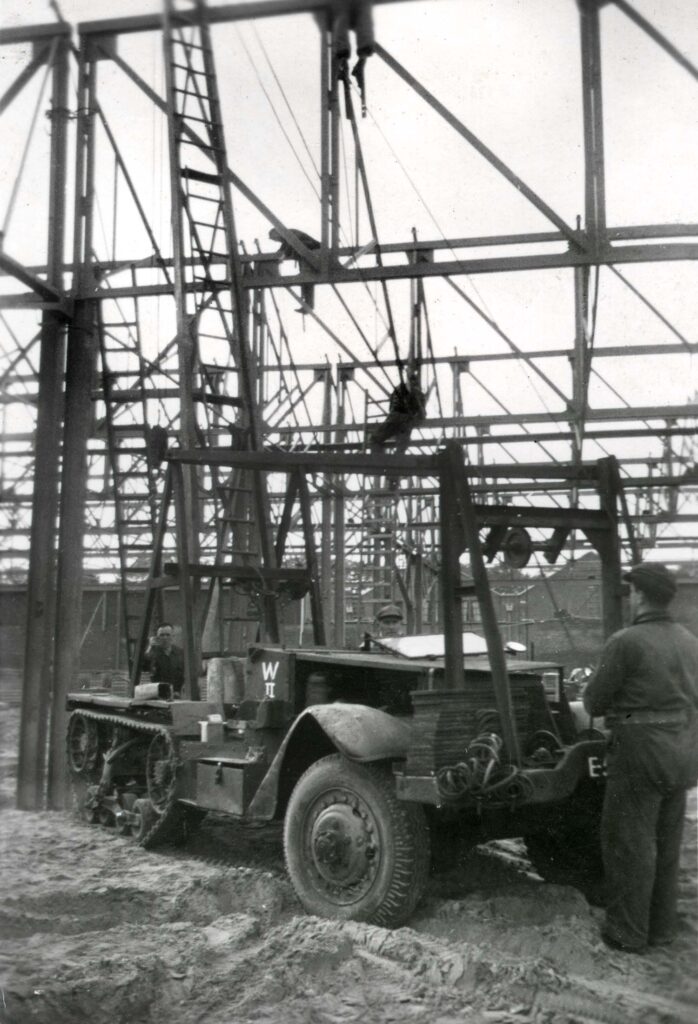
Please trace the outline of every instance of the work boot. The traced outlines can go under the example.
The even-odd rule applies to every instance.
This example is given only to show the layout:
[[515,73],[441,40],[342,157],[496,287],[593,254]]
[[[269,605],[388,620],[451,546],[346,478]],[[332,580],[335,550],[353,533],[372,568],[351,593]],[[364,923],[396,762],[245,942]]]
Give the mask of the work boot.
[[613,950],[626,953],[640,955],[644,955],[647,950],[647,946],[639,946],[635,947],[629,946],[602,931],[601,936],[602,942],[608,947]]

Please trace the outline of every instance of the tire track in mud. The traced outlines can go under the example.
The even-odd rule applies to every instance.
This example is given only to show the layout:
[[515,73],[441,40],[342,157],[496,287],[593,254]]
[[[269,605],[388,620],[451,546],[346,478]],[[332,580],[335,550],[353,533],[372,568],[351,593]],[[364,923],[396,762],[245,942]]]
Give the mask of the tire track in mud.
[[[456,878],[451,873],[434,878],[430,895],[410,927],[392,931],[353,922],[342,924],[303,916],[278,863],[273,831],[238,830],[238,850],[228,849],[224,862],[183,851],[153,855],[106,831],[91,830],[62,816],[14,815],[15,856],[33,850],[24,879],[20,866],[16,880],[35,884],[6,896],[1,911],[16,924],[10,957],[5,943],[1,958],[7,1024],[162,1021],[177,1024],[312,1020],[319,1024],[356,1020],[462,1021],[466,1010],[470,1021],[549,1021],[574,1018],[609,1021],[668,1019],[665,1008],[643,1004],[644,1016],[622,992],[604,993],[606,1016],[588,1014],[600,1005],[588,991],[608,973],[608,954],[599,947],[595,915],[577,891],[533,882],[516,855],[499,860],[491,851],[465,859]],[[272,871],[229,862],[237,857],[247,862],[257,848]],[[70,867],[69,855],[77,848],[85,855],[84,867]],[[569,975],[571,964],[596,980],[584,982]],[[675,1022],[686,1020],[682,1006],[671,1004]],[[46,868],[39,879],[32,868],[43,859]]]
[[543,884],[532,873],[519,844],[511,842],[464,855],[456,868],[433,877],[427,898],[408,927],[392,931],[354,922],[340,923],[303,916],[283,869],[279,829],[240,828],[226,819],[210,819],[191,849],[147,852],[111,832],[86,826],[60,814],[41,815],[4,812],[2,820],[3,872],[0,907],[0,1019],[5,1024],[139,1024],[260,1024],[321,1024],[413,1022],[423,1024],[568,1024],[573,1021],[609,1024],[687,1024],[695,1019],[698,989],[692,978],[695,950],[695,837],[688,833],[681,902],[693,922],[676,951],[639,959],[610,953],[598,940],[599,913],[574,889]]

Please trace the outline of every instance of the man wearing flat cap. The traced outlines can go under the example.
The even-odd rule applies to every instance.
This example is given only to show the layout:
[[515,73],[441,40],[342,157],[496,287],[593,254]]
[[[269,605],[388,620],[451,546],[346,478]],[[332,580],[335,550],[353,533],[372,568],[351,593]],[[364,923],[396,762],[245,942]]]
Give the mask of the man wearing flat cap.
[[[375,627],[374,638],[380,640],[404,636],[404,616],[398,605],[390,604],[380,608],[375,617]],[[369,633],[365,633],[359,649],[366,651],[371,651],[371,640],[373,636]]]
[[404,618],[401,610],[397,605],[391,604],[381,608],[376,615],[377,632],[378,638],[389,638],[404,636]]
[[675,938],[679,861],[687,792],[698,781],[698,639],[672,618],[667,609],[678,588],[674,575],[664,564],[642,562],[623,577],[629,582],[632,625],[613,634],[604,645],[597,671],[584,692],[584,706],[591,715],[605,715],[610,734],[607,756],[607,780],[601,824],[601,838],[608,899],[602,936],[607,945],[628,952],[643,952],[647,946],[666,946]]

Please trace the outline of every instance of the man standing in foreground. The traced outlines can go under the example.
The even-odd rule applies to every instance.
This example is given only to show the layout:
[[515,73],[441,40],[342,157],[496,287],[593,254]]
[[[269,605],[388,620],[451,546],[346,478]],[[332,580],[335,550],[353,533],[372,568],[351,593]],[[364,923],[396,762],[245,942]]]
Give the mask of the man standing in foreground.
[[150,638],[148,647],[143,657],[142,668],[150,672],[152,682],[160,682],[170,684],[175,697],[180,697],[184,679],[184,663],[182,650],[173,644],[173,627],[169,622],[164,622],[157,628],[156,635]]
[[607,755],[607,780],[601,824],[602,847],[608,900],[602,937],[608,946],[630,952],[641,952],[648,946],[668,945],[675,938],[679,863],[687,790],[698,781],[698,638],[673,620],[667,609],[678,588],[674,576],[664,565],[647,563],[634,567],[624,578],[629,581],[633,625],[610,636],[602,652],[599,667],[584,693],[584,706],[591,715],[604,715],[611,733]]

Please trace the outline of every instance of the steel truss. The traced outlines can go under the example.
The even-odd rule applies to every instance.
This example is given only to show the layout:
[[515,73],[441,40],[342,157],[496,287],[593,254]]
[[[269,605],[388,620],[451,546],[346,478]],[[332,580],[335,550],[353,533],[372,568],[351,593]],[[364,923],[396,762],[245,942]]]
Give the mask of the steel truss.
[[[563,217],[383,44],[373,59],[525,200],[540,220],[540,229],[503,233],[381,241],[373,190],[383,171],[372,161],[356,110],[356,92],[333,56],[331,22],[324,0],[277,0],[210,7],[167,0],[164,14],[83,23],[75,47],[65,23],[4,31],[1,42],[26,54],[26,63],[0,96],[0,115],[16,106],[44,73],[51,83],[47,255],[18,259],[22,241],[8,230],[1,253],[3,465],[0,531],[8,541],[2,561],[5,579],[28,577],[29,600],[19,801],[35,807],[42,801],[45,715],[52,680],[55,709],[78,669],[82,570],[123,581],[125,617],[130,586],[149,575],[166,446],[252,448],[321,453],[326,463],[309,477],[307,499],[318,539],[319,598],[331,640],[340,646],[371,622],[378,601],[401,600],[415,629],[435,621],[439,554],[433,525],[437,480],[400,474],[398,493],[390,477],[334,474],[332,455],[359,453],[364,467],[369,429],[410,360],[418,354],[428,399],[426,422],[412,435],[410,452],[428,455],[455,437],[473,474],[473,492],[501,503],[583,509],[595,486],[584,470],[590,452],[615,454],[620,462],[629,558],[649,545],[695,545],[696,400],[688,380],[670,403],[640,404],[608,379],[605,368],[620,361],[631,369],[651,357],[675,373],[698,348],[633,281],[632,265],[683,264],[698,257],[698,224],[607,225],[601,51],[603,20],[614,7],[695,79],[696,66],[627,3],[579,0],[584,170],[584,218]],[[228,116],[213,62],[225,27],[252,20],[283,26],[285,17],[307,11],[320,15],[317,246],[311,247],[235,168],[246,139],[224,133]],[[282,522],[288,499],[286,474],[263,475],[240,467],[224,475],[215,463],[182,465],[191,560],[218,565],[237,547],[239,564],[276,567],[268,526]],[[570,345],[527,344],[502,327],[469,283],[484,275],[553,271],[573,280],[574,312]],[[139,96],[167,129],[173,237],[157,223],[151,204],[142,198],[143,174],[125,148],[129,129],[109,112],[109,92],[121,88]],[[639,326],[634,344],[595,343],[593,328],[599,277],[634,293],[638,305],[672,341],[654,340]],[[489,346],[460,341],[455,352],[434,331],[430,310],[447,296],[492,339]],[[163,39],[165,92],[124,50],[146,32]],[[282,252],[240,242],[233,212],[242,206],[282,240]],[[69,145],[74,149],[73,257],[64,259]],[[302,562],[309,545],[297,516],[288,513],[286,557]],[[48,791],[55,806],[63,801],[57,713]],[[504,400],[496,381],[513,370],[529,384]],[[306,328],[334,354],[333,359],[307,359]],[[178,558],[175,532],[162,529],[162,558]],[[96,224],[111,206],[111,245],[100,242]],[[199,598],[201,616],[215,616],[215,586]],[[71,55],[77,72],[77,98],[67,96]],[[543,398],[535,410],[524,400],[533,388]],[[306,300],[315,288],[323,307]]]

